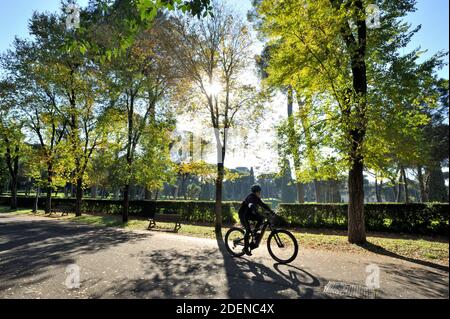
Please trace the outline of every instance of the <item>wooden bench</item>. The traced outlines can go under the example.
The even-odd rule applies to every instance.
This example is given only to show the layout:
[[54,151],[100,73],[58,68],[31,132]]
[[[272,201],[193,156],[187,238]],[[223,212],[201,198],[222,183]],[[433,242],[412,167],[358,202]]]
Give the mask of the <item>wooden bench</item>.
[[172,213],[166,213],[164,214],[156,214],[155,213],[153,217],[148,218],[149,224],[147,230],[156,229],[156,222],[171,222],[175,223],[175,225],[173,231],[177,233],[180,228],[181,230],[181,216],[180,214]]
[[51,209],[49,215],[53,214],[51,213],[56,213],[61,212],[61,216],[67,215],[67,217],[69,213],[74,211],[74,205],[69,205],[65,204],[67,205],[59,205],[56,207]]

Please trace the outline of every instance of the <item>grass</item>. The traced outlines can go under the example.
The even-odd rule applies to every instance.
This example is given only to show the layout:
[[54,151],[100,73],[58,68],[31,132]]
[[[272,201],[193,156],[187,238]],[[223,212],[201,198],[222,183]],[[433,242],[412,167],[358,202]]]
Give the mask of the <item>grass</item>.
[[[296,229],[292,231],[299,242],[300,247],[312,249],[345,252],[359,254],[371,254],[370,250],[379,253],[383,253],[394,254],[402,257],[437,263],[445,265],[449,265],[449,242],[448,238],[439,238],[396,234],[374,233],[369,233],[367,238],[368,244],[360,246],[348,243],[346,233],[342,231],[301,229]],[[122,224],[120,216],[106,215],[93,215],[85,214],[79,217],[72,215],[60,217],[60,214],[53,214],[51,218],[100,226],[111,227],[117,227],[132,230],[146,230],[149,222],[145,219],[132,219],[128,223]],[[182,223],[182,227],[177,234],[181,235],[205,238],[215,238],[214,227],[208,225],[190,224]],[[165,230],[169,231],[173,229],[174,223],[169,223],[157,222],[158,230]],[[17,214],[24,214],[42,216],[46,216],[42,210],[34,214],[28,209],[24,210],[22,209],[13,212]],[[0,213],[13,213],[6,207],[0,207]],[[229,227],[223,227],[223,233],[227,231]]]

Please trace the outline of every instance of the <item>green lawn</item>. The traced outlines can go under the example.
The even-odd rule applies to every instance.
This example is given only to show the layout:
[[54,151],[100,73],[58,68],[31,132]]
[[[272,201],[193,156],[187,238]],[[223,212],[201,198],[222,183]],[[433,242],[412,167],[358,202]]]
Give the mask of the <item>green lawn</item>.
[[[368,254],[372,253],[371,251],[384,254],[393,254],[408,258],[412,258],[427,261],[448,265],[449,261],[449,243],[448,238],[437,238],[406,235],[391,234],[369,233],[367,238],[368,244],[361,247],[356,245],[348,244],[345,232],[340,231],[301,229],[297,229],[292,231],[298,240],[301,247],[313,249],[349,252],[359,254]],[[122,224],[120,216],[114,216],[110,215],[102,216],[85,214],[79,218],[72,215],[61,217],[60,214],[53,214],[51,218],[70,221],[109,227],[118,227],[133,230],[145,230],[148,225],[148,221],[144,219],[132,219],[127,224]],[[195,224],[188,224],[182,223],[182,227],[177,234],[181,235],[205,238],[215,238],[214,227]],[[158,229],[162,229],[169,230],[173,229],[174,223],[157,223]],[[22,209],[14,212],[18,214],[34,214],[28,209],[24,210]],[[0,207],[0,213],[12,213],[7,207]],[[45,216],[43,210],[34,215]],[[223,232],[227,231],[229,227],[224,227]]]

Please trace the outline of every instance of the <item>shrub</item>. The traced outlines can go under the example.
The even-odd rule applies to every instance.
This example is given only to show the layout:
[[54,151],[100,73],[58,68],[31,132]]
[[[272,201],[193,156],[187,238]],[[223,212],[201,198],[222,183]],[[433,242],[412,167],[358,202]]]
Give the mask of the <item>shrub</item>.
[[[367,230],[374,231],[384,231],[402,233],[408,233],[432,235],[449,235],[449,204],[445,203],[415,203],[409,204],[387,203],[370,203],[365,205],[365,221]],[[308,228],[322,228],[347,229],[347,204],[280,204],[279,208],[279,212],[291,225]]]
[[[129,212],[130,216],[143,217],[150,217],[157,213],[174,213],[181,214],[182,220],[196,222],[212,222],[215,220],[214,205],[214,201],[175,201],[165,200],[159,201],[137,200],[130,202]],[[95,213],[120,214],[122,210],[122,200],[91,199],[87,198],[82,200],[81,212],[86,213]],[[222,210],[223,222],[236,222],[235,211],[240,204],[237,202],[223,202]],[[62,205],[75,204],[75,199],[71,198],[52,198],[52,207],[55,208]],[[18,207],[32,208],[35,198],[30,197],[18,196]],[[9,205],[9,197],[0,196],[0,205]],[[45,198],[39,198],[38,207],[45,208]]]
[[[409,204],[387,203],[370,203],[365,205],[365,219],[367,231],[380,231],[429,235],[449,235],[449,203],[413,203]],[[279,204],[278,213],[289,225],[308,228],[322,228],[347,229],[347,204]],[[152,201],[142,200],[140,201],[130,201],[130,215],[138,217],[149,217],[157,213],[176,213],[181,214],[182,220],[194,222],[215,222],[214,201],[176,201],[170,200]],[[82,202],[82,213],[97,213],[120,214],[122,209],[122,201],[115,200],[91,199],[85,198]],[[241,202],[223,202],[223,222],[238,222],[237,212]],[[18,207],[32,208],[35,198],[31,197],[18,196]],[[74,204],[76,199],[52,198],[52,207],[57,207],[61,205]],[[0,205],[9,205],[10,200],[9,196],[0,196]],[[45,208],[45,197],[40,197],[39,202],[39,208]],[[279,225],[284,224],[279,219]]]

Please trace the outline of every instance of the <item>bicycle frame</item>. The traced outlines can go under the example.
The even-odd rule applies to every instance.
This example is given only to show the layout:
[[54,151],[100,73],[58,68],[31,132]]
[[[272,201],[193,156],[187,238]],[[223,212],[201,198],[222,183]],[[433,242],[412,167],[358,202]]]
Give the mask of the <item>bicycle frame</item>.
[[[228,230],[225,236],[225,244],[228,251],[233,257],[241,257],[246,254],[251,256],[250,250],[258,248],[268,228],[270,232],[267,242],[267,248],[270,255],[273,259],[282,264],[287,264],[293,261],[298,256],[298,243],[294,235],[290,232],[288,230],[277,228],[275,223],[277,223],[270,218],[266,217],[261,224],[261,226],[257,229],[250,227],[250,233],[246,233],[246,229],[242,227],[233,227]],[[286,251],[282,251],[283,256],[279,255],[279,252],[273,244],[274,241],[279,248],[292,248],[292,254],[284,258]],[[243,246],[242,250],[236,251],[236,247]],[[279,235],[286,235],[286,239]],[[234,238],[231,234],[239,236]],[[251,239],[251,243],[247,241]],[[291,247],[290,243],[292,243],[292,247]]]
[[256,234],[255,243],[257,247],[258,247],[261,242],[262,238],[263,239],[266,229],[269,228],[271,232],[273,230],[272,227],[271,223],[267,220],[265,221],[264,221],[262,225],[261,232],[258,236],[258,234]]

